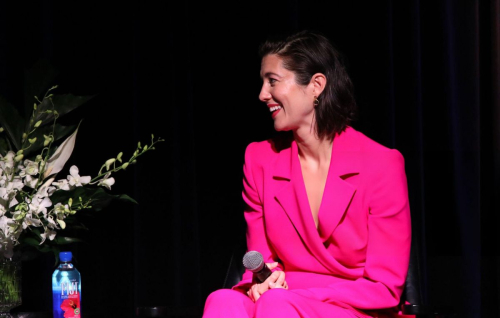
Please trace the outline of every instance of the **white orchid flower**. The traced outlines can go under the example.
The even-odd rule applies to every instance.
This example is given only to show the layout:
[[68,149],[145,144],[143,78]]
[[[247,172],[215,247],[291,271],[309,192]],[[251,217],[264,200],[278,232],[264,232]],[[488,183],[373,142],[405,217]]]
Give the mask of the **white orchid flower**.
[[14,169],[14,159],[16,155],[13,151],[9,151],[6,155],[2,160],[4,163],[3,168],[6,174],[11,175]]
[[15,177],[11,182],[7,181],[6,185],[3,186],[8,190],[21,190],[24,186],[24,184],[21,177]]
[[58,228],[56,223],[53,219],[52,217],[49,217],[45,219],[48,221],[47,227],[51,229],[56,229]]
[[51,187],[52,182],[53,184],[54,178],[54,177],[47,179],[42,186],[40,186],[38,190],[36,195],[39,197],[48,197],[55,189],[55,187]]
[[19,203],[15,197],[15,196],[17,192],[15,188],[14,190],[12,186],[2,187],[0,189],[0,204],[7,206],[7,204],[9,208],[14,206]]
[[37,215],[41,212],[45,217],[47,214],[47,207],[50,207],[52,204],[51,200],[47,197],[41,197],[35,196],[29,204],[29,209],[33,214]]
[[38,178],[35,177],[35,178],[30,175],[27,175],[24,180],[24,185],[25,185],[33,189],[35,188],[38,181]]
[[103,186],[110,190],[111,190],[111,186],[115,183],[115,179],[113,177],[109,178],[107,177],[110,175],[109,173],[105,175],[103,179],[102,179],[98,182],[98,186]]
[[25,167],[24,172],[28,175],[34,176],[34,175],[38,174],[38,164],[35,162],[30,160],[26,160],[24,161],[24,165]]
[[55,182],[53,182],[52,185],[53,185],[58,189],[69,191],[70,190],[70,186],[68,180],[64,179],[62,179]]
[[53,240],[57,234],[56,231],[51,230],[47,229],[44,233],[40,235],[42,239],[39,245],[42,245],[45,241],[48,236],[49,240]]
[[53,213],[59,218],[60,215],[64,216],[64,213],[70,211],[69,208],[68,204],[62,205],[64,204],[58,203],[54,206],[53,211]]
[[6,216],[1,216],[0,219],[0,232],[3,233],[4,236],[7,237],[10,235],[10,230],[9,221],[11,221],[11,219]]
[[42,221],[37,218],[33,218],[33,215],[30,213],[28,213],[24,219],[22,225],[23,229],[25,229],[30,226],[33,226],[38,227],[42,226]]
[[70,169],[70,174],[67,178],[71,186],[82,186],[83,184],[87,184],[90,182],[91,178],[90,176],[81,177],[79,174],[79,169],[74,164]]

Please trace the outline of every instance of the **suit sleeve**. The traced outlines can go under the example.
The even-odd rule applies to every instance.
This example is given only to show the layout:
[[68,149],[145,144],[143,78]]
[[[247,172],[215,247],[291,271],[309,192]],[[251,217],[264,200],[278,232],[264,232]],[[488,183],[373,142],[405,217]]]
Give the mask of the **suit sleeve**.
[[[263,176],[263,172],[262,167],[255,162],[255,157],[258,153],[257,144],[252,142],[246,149],[245,154],[245,159],[243,169],[243,187],[242,196],[245,204],[244,215],[247,227],[246,233],[247,247],[247,251],[259,251],[263,256],[265,263],[270,263],[278,261],[276,255],[268,243],[265,229],[263,212],[262,195],[259,191],[259,184],[262,192]],[[243,274],[242,280],[232,289],[242,290],[246,290],[252,285],[253,273],[247,270]],[[280,265],[272,271],[282,270]]]
[[[365,265],[363,275],[355,280],[350,280],[323,288],[296,289],[292,291],[304,296],[331,303],[344,304],[360,309],[378,309],[398,306],[406,278],[409,262],[411,239],[411,224],[406,175],[404,169],[404,160],[401,154],[396,150],[390,150],[374,156],[370,156],[369,160],[378,160],[378,164],[369,174],[367,189],[368,211],[368,240]],[[374,167],[373,163],[370,167]]]

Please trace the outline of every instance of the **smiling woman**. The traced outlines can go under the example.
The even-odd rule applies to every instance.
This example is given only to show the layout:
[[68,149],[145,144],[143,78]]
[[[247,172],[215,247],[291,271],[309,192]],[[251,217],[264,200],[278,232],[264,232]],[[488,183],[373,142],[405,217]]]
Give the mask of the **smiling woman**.
[[403,156],[396,150],[384,147],[349,126],[357,110],[351,83],[339,53],[324,36],[304,30],[285,39],[267,41],[261,47],[261,75],[263,82],[259,97],[269,108],[276,130],[291,133],[292,138],[278,138],[249,144],[246,150],[243,186],[244,212],[247,228],[247,251],[259,251],[273,273],[262,283],[256,280],[253,273],[247,269],[241,281],[230,289],[218,290],[209,295],[205,304],[204,317],[380,317],[397,311],[408,268],[411,237],[410,214]]

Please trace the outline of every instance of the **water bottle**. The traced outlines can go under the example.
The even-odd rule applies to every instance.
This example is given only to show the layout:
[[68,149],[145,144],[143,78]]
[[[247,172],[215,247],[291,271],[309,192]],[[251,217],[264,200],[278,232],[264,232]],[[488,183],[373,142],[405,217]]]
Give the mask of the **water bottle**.
[[52,278],[53,306],[53,318],[81,318],[81,276],[78,270],[74,266],[72,262],[72,253],[66,251],[59,253],[60,263],[53,273]]

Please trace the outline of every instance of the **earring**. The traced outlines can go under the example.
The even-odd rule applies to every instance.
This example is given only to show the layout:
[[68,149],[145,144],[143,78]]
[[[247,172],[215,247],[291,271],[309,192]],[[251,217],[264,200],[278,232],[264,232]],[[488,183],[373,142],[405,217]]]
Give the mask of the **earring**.
[[315,95],[313,103],[314,107],[318,106],[319,105],[319,101],[317,97]]

